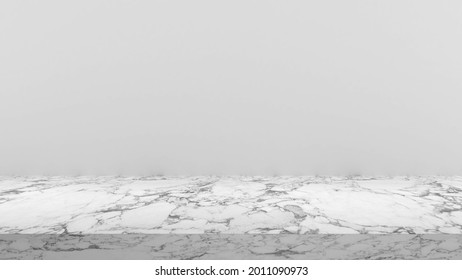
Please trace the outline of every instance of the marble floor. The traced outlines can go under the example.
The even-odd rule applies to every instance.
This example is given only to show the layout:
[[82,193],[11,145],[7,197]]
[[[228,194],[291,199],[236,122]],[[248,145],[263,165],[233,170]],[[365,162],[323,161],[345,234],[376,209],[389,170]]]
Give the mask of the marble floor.
[[0,258],[42,258],[49,259],[72,258],[140,258],[145,259],[226,258],[260,258],[353,259],[385,258],[412,259],[418,258],[441,259],[462,259],[462,177],[327,177],[315,176],[247,177],[241,176],[221,177],[217,176],[175,177],[154,176],[150,177],[0,177]]

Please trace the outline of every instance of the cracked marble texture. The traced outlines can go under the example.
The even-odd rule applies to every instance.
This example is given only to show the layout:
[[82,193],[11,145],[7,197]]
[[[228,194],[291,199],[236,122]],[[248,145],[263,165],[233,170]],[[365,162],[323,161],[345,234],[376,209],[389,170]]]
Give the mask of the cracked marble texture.
[[357,234],[462,234],[462,177],[288,177],[222,177],[210,176],[188,177],[156,177],[0,177],[0,234],[119,234],[123,233],[140,234]]
[[58,235],[41,234],[27,235],[0,235],[0,259],[157,259],[462,259],[462,235],[452,235],[430,234],[425,235],[405,234],[327,234],[269,234],[263,235],[239,234],[126,234],[106,235],[102,234],[88,235],[72,235],[68,234]]

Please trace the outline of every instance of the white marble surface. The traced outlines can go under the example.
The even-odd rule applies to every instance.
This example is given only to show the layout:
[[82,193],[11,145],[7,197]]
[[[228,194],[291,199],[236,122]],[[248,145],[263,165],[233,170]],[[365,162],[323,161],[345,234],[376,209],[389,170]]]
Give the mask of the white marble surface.
[[140,178],[130,177],[0,177],[0,234],[111,234],[130,233],[153,234],[206,234],[210,233],[243,234],[375,234],[398,233],[411,234],[462,233],[462,177],[396,177],[392,178],[344,177],[168,177],[157,176]]
[[108,235],[102,234],[80,235],[60,235],[50,234],[42,235],[38,234],[28,235],[21,234],[5,235],[0,235],[0,259],[163,259],[458,259],[462,259],[462,235],[444,234],[428,234],[424,235],[408,234],[304,234],[186,234],[120,234]]

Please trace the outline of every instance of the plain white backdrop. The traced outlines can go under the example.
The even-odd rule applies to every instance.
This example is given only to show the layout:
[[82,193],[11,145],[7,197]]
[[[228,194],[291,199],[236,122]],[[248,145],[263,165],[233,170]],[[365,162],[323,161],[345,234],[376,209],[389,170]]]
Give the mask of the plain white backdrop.
[[194,174],[207,173],[288,174],[342,173],[455,174],[462,172],[462,109],[462,3],[458,1],[338,1],[263,1],[249,0],[219,1],[104,1],[100,0],[64,1],[17,1],[3,0],[0,4],[0,173],[136,174],[161,173]]

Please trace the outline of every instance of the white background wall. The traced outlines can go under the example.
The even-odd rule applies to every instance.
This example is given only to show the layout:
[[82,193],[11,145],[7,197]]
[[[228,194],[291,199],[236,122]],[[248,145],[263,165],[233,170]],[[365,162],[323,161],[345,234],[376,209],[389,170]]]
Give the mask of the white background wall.
[[65,173],[74,172],[95,173],[209,173],[298,174],[368,172],[373,173],[462,173],[462,1],[359,1],[302,1],[244,0],[222,1],[106,1],[96,0],[66,1],[0,1],[0,172]]

